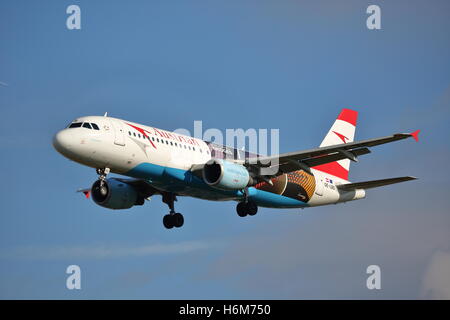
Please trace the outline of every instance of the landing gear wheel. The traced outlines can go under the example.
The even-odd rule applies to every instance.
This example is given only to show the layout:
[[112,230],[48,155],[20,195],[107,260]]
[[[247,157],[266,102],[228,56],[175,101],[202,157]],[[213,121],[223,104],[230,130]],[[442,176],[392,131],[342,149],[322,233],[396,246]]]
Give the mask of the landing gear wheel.
[[163,224],[167,229],[171,229],[174,227],[179,228],[183,226],[184,222],[184,218],[182,214],[180,213],[175,213],[173,214],[168,214],[163,217]]
[[248,215],[253,216],[257,213],[258,209],[257,205],[256,204],[252,202],[248,202],[247,205],[247,211]]
[[237,213],[240,217],[245,217],[247,214],[247,206],[245,202],[239,202],[237,205],[236,209]]
[[167,192],[162,194],[164,196],[163,197],[162,201],[168,205],[170,210],[169,214],[165,215],[163,219],[163,223],[164,225],[167,229],[171,229],[174,227],[179,228],[183,226],[184,222],[184,218],[182,214],[180,213],[176,213],[175,210],[174,205],[174,201],[176,201],[176,195],[173,193]]
[[182,214],[180,213],[175,213],[172,218],[175,227],[178,228],[182,227],[184,223],[184,218]]
[[237,213],[240,217],[244,217],[248,215],[252,216],[256,214],[258,210],[258,209],[257,205],[253,202],[251,201],[247,201],[249,202],[239,202],[237,205],[236,209]]
[[174,227],[172,215],[171,215],[168,214],[163,217],[163,221],[164,227],[168,229],[172,229]]

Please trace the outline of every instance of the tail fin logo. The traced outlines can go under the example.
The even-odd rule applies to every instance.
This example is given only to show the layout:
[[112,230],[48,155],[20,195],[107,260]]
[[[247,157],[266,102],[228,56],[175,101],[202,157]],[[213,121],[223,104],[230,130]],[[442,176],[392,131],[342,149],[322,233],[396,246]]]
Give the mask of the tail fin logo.
[[345,140],[349,140],[347,137],[335,131],[331,131],[338,136],[343,142],[344,143],[348,142]]

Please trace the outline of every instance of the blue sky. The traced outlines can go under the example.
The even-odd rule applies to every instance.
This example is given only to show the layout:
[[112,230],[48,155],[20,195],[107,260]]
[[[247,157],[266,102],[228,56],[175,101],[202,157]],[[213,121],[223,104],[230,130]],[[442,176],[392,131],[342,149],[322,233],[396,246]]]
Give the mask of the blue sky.
[[[0,105],[4,123],[0,128],[2,155],[0,246],[0,298],[101,298],[169,299],[174,298],[285,298],[292,299],[329,298],[450,298],[450,206],[448,192],[450,150],[447,124],[450,119],[450,3],[446,1],[145,1],[6,1],[0,2]],[[184,228],[167,231],[162,227],[162,217],[168,211],[157,196],[144,206],[117,213],[100,207],[74,192],[77,188],[90,186],[96,178],[95,171],[64,159],[51,146],[52,135],[77,116],[104,114],[170,130],[180,128],[193,129],[193,120],[203,120],[203,128],[280,128],[280,152],[316,147],[343,106],[360,111],[356,139],[362,139],[422,129],[420,143],[409,140],[375,148],[351,168],[350,177],[354,182],[412,174],[421,180],[370,191],[364,201],[306,210],[261,209],[255,217],[243,219],[235,214],[235,203],[180,199],[176,205],[186,218]],[[67,291],[65,270],[70,263],[82,267],[82,290]],[[366,290],[366,267],[371,264],[381,265],[382,291]],[[366,28],[366,8],[371,4],[381,5],[382,30],[370,31]],[[66,7],[73,3],[81,7],[82,30],[71,31],[66,28]]]

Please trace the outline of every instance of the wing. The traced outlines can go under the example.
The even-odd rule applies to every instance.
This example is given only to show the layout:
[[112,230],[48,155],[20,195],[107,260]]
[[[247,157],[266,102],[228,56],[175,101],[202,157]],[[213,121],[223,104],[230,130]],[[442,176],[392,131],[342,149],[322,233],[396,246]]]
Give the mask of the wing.
[[345,184],[337,185],[337,188],[340,190],[349,191],[357,189],[367,189],[374,188],[387,185],[403,182],[417,179],[416,177],[406,176],[404,177],[392,178],[386,179],[376,180],[361,182]]
[[155,194],[161,194],[161,192],[157,189],[152,186],[148,181],[141,179],[134,179],[116,178],[112,178],[132,186],[138,191],[140,195],[146,199],[150,197]]
[[277,156],[265,156],[246,159],[244,165],[254,169],[269,168],[272,170],[265,170],[274,176],[302,169],[309,172],[311,167],[344,159],[349,159],[356,162],[358,156],[370,153],[369,147],[371,147],[404,139],[412,137],[417,141],[419,130],[412,133],[399,133],[389,136],[352,142],[306,150],[281,154]]

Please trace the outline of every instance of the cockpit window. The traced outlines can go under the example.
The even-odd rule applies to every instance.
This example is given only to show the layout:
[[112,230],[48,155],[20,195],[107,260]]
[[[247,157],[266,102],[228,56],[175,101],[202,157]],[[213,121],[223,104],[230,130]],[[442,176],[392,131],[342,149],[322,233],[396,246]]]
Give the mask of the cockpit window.
[[98,124],[92,123],[91,124],[93,128],[93,129],[98,130],[100,130],[98,126],[96,125]]
[[74,123],[70,124],[69,128],[78,128],[82,126],[82,123],[80,122],[76,122],[78,123]]
[[83,127],[85,128],[92,129],[91,125],[89,123],[85,122],[84,124],[83,122]]

